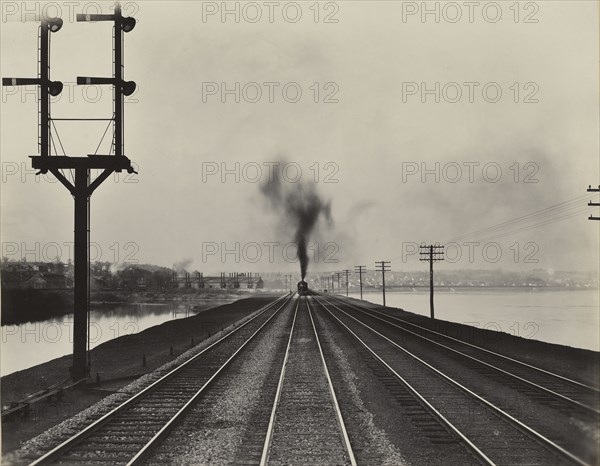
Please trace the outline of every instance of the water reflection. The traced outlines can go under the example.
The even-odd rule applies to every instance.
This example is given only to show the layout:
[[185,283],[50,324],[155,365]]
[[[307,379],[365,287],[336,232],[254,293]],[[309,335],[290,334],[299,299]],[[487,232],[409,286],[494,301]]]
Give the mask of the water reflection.
[[[2,334],[0,358],[0,375],[3,376],[72,353],[73,315],[71,314],[41,322],[2,326]],[[211,300],[200,304],[178,303],[152,304],[148,303],[130,304],[94,304],[90,317],[89,336],[91,349],[109,340],[125,335],[137,333],[151,327],[171,320],[189,317],[204,310],[234,301],[236,299],[223,299],[221,300]]]

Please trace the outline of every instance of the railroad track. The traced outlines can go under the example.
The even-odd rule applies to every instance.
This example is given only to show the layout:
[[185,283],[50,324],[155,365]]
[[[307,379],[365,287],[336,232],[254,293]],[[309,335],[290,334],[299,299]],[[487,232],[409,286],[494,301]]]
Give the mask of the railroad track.
[[337,304],[318,296],[313,296],[321,309],[343,329],[363,346],[410,395],[406,403],[418,402],[417,412],[422,412],[423,407],[456,440],[461,442],[482,464],[543,465],[591,464],[572,453],[567,447],[559,445],[517,419],[513,416],[444,373],[372,327],[352,315]]
[[542,403],[555,408],[566,411],[572,414],[579,413],[590,415],[596,420],[600,414],[600,388],[578,381],[563,376],[487,349],[460,340],[443,334],[394,316],[345,301],[338,298],[333,298],[338,302],[343,303],[344,306],[401,331],[407,333],[430,343],[450,353],[461,357],[484,368],[495,372],[502,377],[508,377],[525,387],[525,391]]
[[[313,314],[317,330],[323,337],[323,350],[327,361],[330,361],[331,376],[343,407],[353,407],[344,411],[348,432],[358,464],[370,465],[387,464],[424,464],[439,466],[454,464],[464,466],[482,464],[469,450],[461,439],[432,412],[428,405],[424,402],[405,385],[399,382],[396,374],[363,346],[347,336],[347,329],[313,304]],[[384,444],[379,436],[385,432]]]
[[152,451],[156,448],[199,398],[203,396],[211,384],[228,366],[231,362],[291,300],[292,296],[286,295],[267,305],[255,316],[175,368],[62,443],[31,463],[31,466],[45,464],[102,465],[138,464]]
[[260,461],[260,465],[273,464],[356,464],[354,456],[328,370],[312,315],[306,297],[299,297],[290,335],[281,371]]

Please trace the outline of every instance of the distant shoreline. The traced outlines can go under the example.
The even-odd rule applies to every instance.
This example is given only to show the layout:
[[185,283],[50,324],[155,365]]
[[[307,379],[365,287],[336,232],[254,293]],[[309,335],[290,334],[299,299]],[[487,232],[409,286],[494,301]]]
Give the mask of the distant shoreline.
[[[445,292],[454,290],[467,291],[479,290],[480,291],[503,291],[507,290],[524,291],[574,291],[598,290],[598,287],[578,287],[548,286],[457,286],[447,285],[441,286],[435,285],[434,292]],[[413,292],[413,290],[420,291],[429,291],[429,285],[409,286],[386,286],[386,291],[394,291]],[[363,292],[382,291],[382,287],[363,287]],[[354,287],[349,289],[350,293],[358,292],[360,290]],[[345,292],[345,287],[342,285],[342,292]]]
[[[1,325],[16,325],[32,322],[44,321],[54,317],[64,316],[73,313],[73,289],[50,290],[46,289],[3,289],[1,299]],[[186,302],[192,304],[196,302],[218,299],[227,296],[235,295],[241,298],[251,296],[257,293],[268,293],[286,290],[276,290],[214,289],[196,290],[177,289],[162,292],[154,291],[106,290],[92,291],[91,296],[92,305],[99,306],[113,304],[162,304],[176,302]],[[506,292],[575,291],[598,290],[598,288],[546,286],[435,286],[435,293],[472,292]],[[386,286],[386,292],[413,293],[429,292],[429,285],[426,286]],[[363,287],[363,293],[380,293],[383,289],[372,287]],[[349,294],[358,294],[360,289],[353,287],[349,289]],[[345,289],[343,285],[340,294],[345,294]]]
[[[17,325],[32,322],[44,321],[54,317],[65,316],[73,313],[73,289],[60,289],[56,290],[40,289],[3,289],[1,296],[1,325]],[[163,292],[153,291],[103,290],[91,292],[91,305],[101,306],[107,304],[136,304],[140,303],[155,304],[162,304],[174,302],[184,302],[192,304],[234,295],[241,298],[256,295],[256,291],[247,290],[215,289],[208,289],[204,290],[171,290]]]

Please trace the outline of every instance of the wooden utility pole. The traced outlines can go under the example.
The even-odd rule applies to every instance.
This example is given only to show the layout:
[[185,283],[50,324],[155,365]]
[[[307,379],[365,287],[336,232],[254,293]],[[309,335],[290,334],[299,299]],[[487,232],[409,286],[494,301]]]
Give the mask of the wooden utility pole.
[[391,271],[390,266],[391,262],[389,261],[385,261],[381,260],[383,261],[377,261],[375,262],[376,266],[376,270],[382,272],[382,276],[383,298],[383,305],[385,308],[386,304],[385,285],[385,272],[387,271]]
[[[600,186],[598,186],[598,189],[590,187],[592,186],[590,185],[587,190],[587,192],[600,192]],[[600,217],[591,215],[587,219],[592,220],[600,221]],[[587,206],[600,207],[600,203],[595,203],[590,201]]]
[[355,266],[355,273],[358,273],[359,275],[360,296],[360,299],[363,300],[363,295],[362,278],[362,274],[367,272],[366,271],[366,266],[364,266],[358,265],[360,266]]
[[433,264],[434,262],[443,260],[443,256],[444,252],[443,250],[444,246],[440,245],[420,245],[420,261],[428,261],[430,265],[430,315],[433,320],[435,318],[434,309],[434,291],[433,268]]
[[340,279],[342,272],[337,272],[335,273],[337,280],[338,293],[341,292]]
[[345,272],[346,280],[346,296],[348,296],[349,286],[349,273],[351,273],[351,271],[347,269],[343,270],[343,272],[344,274]]

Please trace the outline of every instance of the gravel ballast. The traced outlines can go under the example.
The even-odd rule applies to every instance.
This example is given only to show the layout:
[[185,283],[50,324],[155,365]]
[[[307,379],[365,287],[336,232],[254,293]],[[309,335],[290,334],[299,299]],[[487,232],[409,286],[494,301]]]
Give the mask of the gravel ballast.
[[216,380],[207,393],[187,414],[181,424],[173,430],[166,440],[148,460],[148,464],[156,465],[171,464],[185,465],[196,464],[230,464],[234,462],[247,430],[255,428],[253,421],[253,413],[261,399],[261,395],[269,369],[274,365],[281,365],[281,355],[287,341],[293,313],[293,305],[288,305],[273,318],[262,331],[231,364],[223,375]]
[[[237,318],[230,324],[202,341],[198,344],[159,368],[139,378],[133,382],[120,388],[117,392],[106,396],[100,401],[77,413],[63,422],[54,426],[23,444],[21,449],[3,455],[2,464],[21,464],[29,462],[31,458],[37,456],[57,445],[62,441],[109,411],[143,388],[149,385],[180,363],[199,352],[228,332],[254,316],[260,307],[273,300],[273,297],[259,299],[243,300],[220,308],[229,308],[219,313],[221,317]],[[201,314],[196,316],[169,322],[137,334],[122,338],[134,337],[138,340],[145,340],[149,349],[157,342],[150,337],[159,333],[174,335],[179,330],[183,333],[189,333],[194,331],[194,322],[204,327],[206,321]],[[126,343],[113,341],[107,343],[122,348]],[[7,423],[3,427],[3,435],[6,435]],[[207,316],[211,320],[216,316]]]

